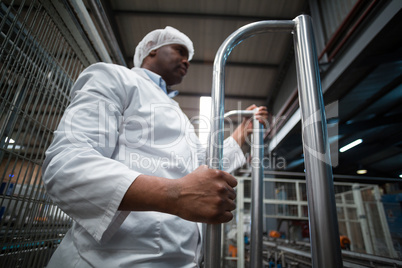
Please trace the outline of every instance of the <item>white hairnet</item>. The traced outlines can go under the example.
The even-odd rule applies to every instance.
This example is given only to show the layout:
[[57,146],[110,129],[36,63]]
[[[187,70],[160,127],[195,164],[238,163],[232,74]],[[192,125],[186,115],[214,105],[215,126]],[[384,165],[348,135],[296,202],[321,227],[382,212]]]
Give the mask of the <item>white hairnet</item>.
[[140,67],[145,57],[148,56],[151,51],[161,47],[165,45],[174,44],[179,44],[185,46],[187,49],[189,54],[188,58],[189,62],[192,58],[194,53],[193,43],[185,34],[172,27],[168,26],[164,29],[158,29],[151,32],[147,34],[137,46],[135,50],[134,59],[134,67]]

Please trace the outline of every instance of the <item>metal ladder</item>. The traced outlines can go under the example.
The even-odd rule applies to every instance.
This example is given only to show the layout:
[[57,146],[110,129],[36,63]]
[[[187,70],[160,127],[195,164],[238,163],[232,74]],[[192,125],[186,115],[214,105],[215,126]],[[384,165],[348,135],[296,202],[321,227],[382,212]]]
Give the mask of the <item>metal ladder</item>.
[[[222,170],[223,141],[224,101],[224,88],[225,74],[224,69],[227,58],[234,47],[242,41],[254,35],[269,32],[288,32],[294,34],[294,44],[296,61],[299,99],[301,110],[302,133],[306,175],[306,180],[310,230],[310,236],[312,263],[314,268],[322,268],[343,267],[342,261],[337,218],[333,185],[333,177],[330,156],[326,120],[317,59],[314,42],[311,18],[306,15],[301,15],[292,20],[276,21],[260,21],[243,26],[229,36],[221,45],[214,60],[212,89],[211,134],[208,141],[207,158],[207,163],[209,167]],[[262,194],[259,194],[263,187],[252,187],[252,194],[261,200],[252,203],[252,209],[257,215],[253,216],[251,239],[253,246],[250,250],[250,267],[255,268],[263,267],[262,260]],[[205,268],[219,268],[221,263],[221,225],[208,224],[206,229],[204,249]],[[264,156],[257,153],[253,156],[259,157]],[[259,163],[262,169],[262,160]]]

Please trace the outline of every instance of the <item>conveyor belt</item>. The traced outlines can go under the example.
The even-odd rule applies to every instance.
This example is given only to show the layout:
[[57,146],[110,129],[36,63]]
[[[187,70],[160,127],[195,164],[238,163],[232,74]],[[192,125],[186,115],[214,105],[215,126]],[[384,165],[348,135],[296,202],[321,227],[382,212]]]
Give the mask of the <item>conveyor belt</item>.
[[[264,263],[268,264],[270,260],[275,263],[280,263],[284,267],[296,267],[301,268],[308,267],[312,267],[311,260],[310,245],[309,243],[297,242],[286,240],[272,240],[263,242],[264,254],[263,252]],[[402,260],[394,259],[385,257],[366,254],[343,250],[342,251],[343,266],[352,268],[363,267],[402,267]]]

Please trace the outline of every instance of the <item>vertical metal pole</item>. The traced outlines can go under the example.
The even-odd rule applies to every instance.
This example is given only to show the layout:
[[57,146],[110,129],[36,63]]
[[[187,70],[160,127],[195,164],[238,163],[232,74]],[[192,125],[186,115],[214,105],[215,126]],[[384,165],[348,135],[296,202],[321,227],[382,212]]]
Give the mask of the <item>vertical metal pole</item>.
[[333,180],[330,157],[325,113],[318,66],[317,57],[314,45],[311,18],[305,15],[302,15],[295,18],[295,28],[294,39],[297,69],[299,98],[301,113],[303,146],[306,174],[306,180],[309,214],[311,251],[313,267],[321,268],[342,267],[342,261],[339,237],[339,233],[334,195]]
[[[221,60],[214,64],[213,81],[211,99],[212,99],[211,106],[211,131],[208,142],[207,158],[206,160],[209,167],[216,169],[222,169],[220,163],[223,153],[223,131],[222,133],[223,126],[224,104],[224,67],[225,61]],[[221,224],[207,224],[206,228],[204,248],[203,250],[205,255],[205,268],[219,268],[221,259]],[[217,58],[215,58],[215,62],[217,62]]]
[[250,268],[258,268],[263,267],[262,248],[262,244],[263,228],[262,224],[263,188],[263,157],[264,153],[263,136],[264,127],[263,127],[254,114],[253,119],[253,131],[252,154],[252,181],[251,185],[252,189],[251,217],[250,256]]
[[237,227],[237,268],[244,268],[244,178],[238,178],[237,195],[236,199],[237,201],[237,216],[238,220]]

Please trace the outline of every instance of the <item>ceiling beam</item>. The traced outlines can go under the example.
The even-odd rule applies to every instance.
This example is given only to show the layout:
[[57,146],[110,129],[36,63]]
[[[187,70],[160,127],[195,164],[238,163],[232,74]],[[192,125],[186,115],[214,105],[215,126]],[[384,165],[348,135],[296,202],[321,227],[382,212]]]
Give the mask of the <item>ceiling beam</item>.
[[402,125],[402,114],[398,113],[400,114],[393,114],[395,115],[377,117],[371,118],[367,120],[361,121],[356,122],[348,124],[343,123],[339,123],[339,134],[343,135],[344,136],[354,134],[358,132],[360,132],[377,128],[389,125],[395,125],[395,129]]
[[368,107],[378,101],[383,97],[390,92],[394,90],[401,84],[402,84],[402,75],[399,75],[389,83],[383,87],[376,93],[374,94],[369,98],[364,101],[359,105],[351,112],[346,117],[342,118],[340,123],[344,123],[352,119],[357,116],[361,113],[367,110]]
[[372,164],[379,163],[377,162],[383,161],[390,158],[395,156],[396,155],[402,154],[402,150],[399,147],[393,146],[389,147],[387,147],[387,150],[384,150],[376,151],[372,154],[371,154],[366,157],[362,159],[358,162],[364,166],[366,166]]
[[175,12],[153,11],[129,10],[123,10],[117,9],[113,10],[113,14],[117,16],[136,16],[159,17],[167,17],[199,19],[212,19],[225,20],[248,21],[275,20],[291,20],[295,18],[281,17],[274,17],[252,16],[246,16],[227,14],[200,13],[180,12]]

